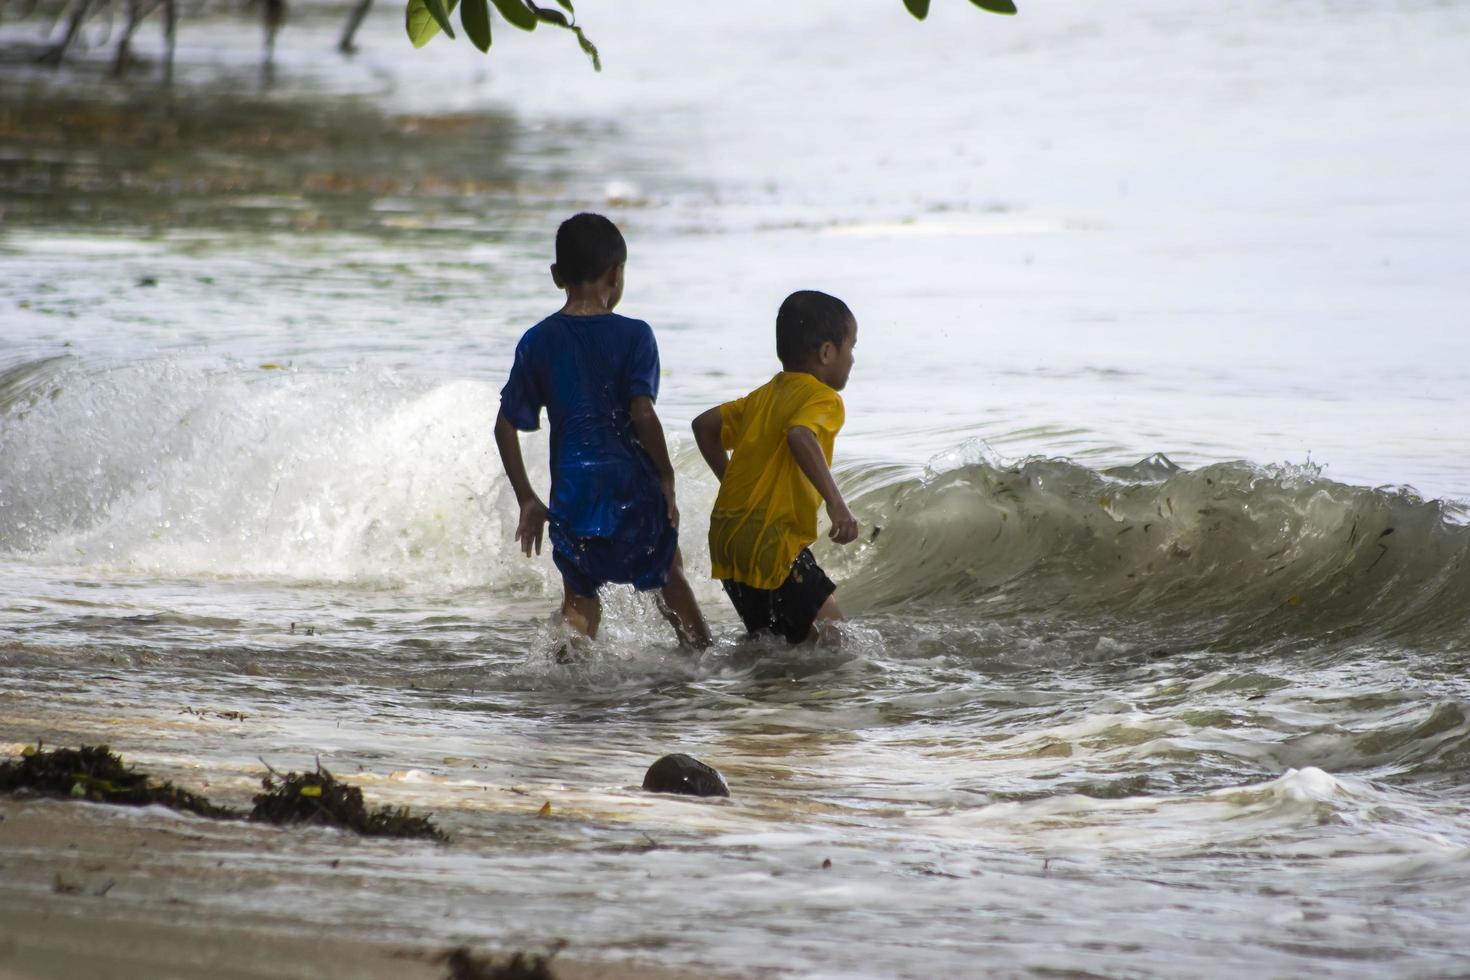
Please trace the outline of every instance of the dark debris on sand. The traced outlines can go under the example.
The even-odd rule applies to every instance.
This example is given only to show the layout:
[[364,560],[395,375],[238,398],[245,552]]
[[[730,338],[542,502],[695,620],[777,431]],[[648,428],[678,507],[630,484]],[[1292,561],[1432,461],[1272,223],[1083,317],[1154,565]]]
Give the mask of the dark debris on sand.
[[664,756],[654,762],[646,771],[642,786],[645,791],[707,797],[711,796],[730,797],[728,785],[721,774],[714,768],[686,754],[676,753]]
[[443,957],[449,968],[448,980],[555,980],[556,976],[551,967],[551,960],[557,950],[547,955],[515,953],[507,958],[501,958],[475,955],[466,947],[459,947],[450,951]]
[[213,804],[208,799],[131,769],[105,745],[46,750],[40,743],[28,747],[19,759],[0,762],[0,793],[27,794],[131,806],[159,805],[216,819],[246,819],[280,825],[303,824],[339,827],[364,835],[448,840],[429,819],[412,815],[407,808],[386,806],[369,811],[358,788],[341,783],[319,764],[315,773],[281,775],[272,769],[262,782],[266,792],[254,797],[254,808],[249,814]]
[[211,803],[203,797],[178,788],[168,781],[156,782],[146,774],[134,771],[105,745],[45,750],[39,744],[28,748],[19,760],[0,763],[0,792],[24,793],[130,806],[162,805],[173,809],[215,818],[238,818],[238,813]]
[[323,825],[349,829],[365,836],[384,836],[422,838],[444,841],[448,838],[427,818],[412,815],[406,807],[385,806],[375,810],[367,809],[359,788],[342,783],[319,765],[314,773],[289,773],[283,776],[273,770],[261,781],[266,792],[254,796],[249,820],[280,825],[293,824]]

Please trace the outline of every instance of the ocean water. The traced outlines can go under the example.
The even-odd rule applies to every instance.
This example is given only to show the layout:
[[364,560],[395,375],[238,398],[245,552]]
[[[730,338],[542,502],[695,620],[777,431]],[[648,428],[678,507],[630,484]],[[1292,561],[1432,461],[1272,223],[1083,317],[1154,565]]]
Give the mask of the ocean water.
[[[0,109],[0,742],[107,742],[136,764],[238,805],[264,770],[322,765],[361,784],[371,799],[433,812],[451,846],[350,841],[328,832],[258,832],[248,852],[230,830],[189,825],[214,843],[159,872],[250,859],[237,889],[191,893],[159,914],[269,915],[290,926],[507,947],[570,939],[579,953],[812,976],[1433,976],[1470,973],[1461,935],[1470,891],[1470,454],[1469,119],[1470,9],[1447,3],[1292,2],[1270,8],[1034,4],[1003,20],[952,1],[918,25],[897,4],[605,5],[577,5],[607,64],[595,75],[566,35],[499,33],[490,60],[441,41],[416,54],[398,42],[397,12],[378,11],[352,60],[330,54],[336,12],[297,11],[265,85],[255,38],[229,19],[185,21],[176,86],[107,86],[87,63],[61,76],[9,66]],[[559,301],[546,272],[556,222],[582,208],[610,213],[631,244],[624,311],[655,325],[665,371],[659,406],[679,468],[684,553],[718,640],[706,654],[685,656],[645,597],[610,589],[603,633],[588,663],[555,665],[557,573],[514,549],[514,506],[489,434],[515,339]],[[715,487],[687,433],[690,418],[773,373],[773,313],[786,292],[810,286],[844,297],[861,324],[836,472],[866,530],[855,546],[815,546],[852,621],[837,650],[747,643],[707,568],[706,517]],[[733,794],[721,802],[648,796],[637,788],[647,764],[679,750],[722,770]],[[546,485],[544,433],[525,440],[534,481]],[[306,872],[302,856],[341,859],[340,868]]]

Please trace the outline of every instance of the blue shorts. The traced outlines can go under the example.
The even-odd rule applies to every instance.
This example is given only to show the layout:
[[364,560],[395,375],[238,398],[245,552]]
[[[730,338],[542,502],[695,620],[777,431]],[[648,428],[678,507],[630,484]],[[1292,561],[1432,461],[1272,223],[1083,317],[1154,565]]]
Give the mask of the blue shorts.
[[555,521],[551,522],[549,535],[553,548],[553,559],[569,589],[578,595],[594,597],[601,586],[610,583],[627,583],[641,591],[660,588],[666,584],[678,543],[677,530],[669,523],[661,497],[654,506],[646,508],[639,515],[628,515],[613,537],[576,536]]

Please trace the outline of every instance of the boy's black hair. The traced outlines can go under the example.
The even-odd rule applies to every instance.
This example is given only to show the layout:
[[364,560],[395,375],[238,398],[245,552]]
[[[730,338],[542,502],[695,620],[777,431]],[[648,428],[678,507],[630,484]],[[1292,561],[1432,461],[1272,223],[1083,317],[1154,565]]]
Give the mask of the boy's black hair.
[[555,243],[556,264],[563,283],[571,284],[586,283],[597,279],[609,269],[626,261],[627,251],[625,240],[614,223],[602,215],[591,213],[580,213],[564,221],[558,228]]
[[823,343],[829,341],[840,347],[846,338],[855,320],[848,306],[836,297],[814,290],[803,290],[792,293],[784,300],[778,312],[776,324],[776,343],[778,357],[785,368],[796,367],[805,355],[820,348]]

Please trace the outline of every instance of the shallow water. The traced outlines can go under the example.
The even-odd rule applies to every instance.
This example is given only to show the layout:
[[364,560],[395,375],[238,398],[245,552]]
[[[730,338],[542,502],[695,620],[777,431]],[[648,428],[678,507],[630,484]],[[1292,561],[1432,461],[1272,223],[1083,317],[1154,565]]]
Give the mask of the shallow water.
[[[829,976],[1076,972],[1137,975],[1443,975],[1470,971],[1459,936],[1470,885],[1468,598],[1470,591],[1466,242],[1470,123],[1454,102],[1466,82],[1470,13],[1449,5],[1306,4],[1183,15],[1163,3],[1104,19],[1081,4],[993,19],[951,3],[917,26],[895,4],[854,19],[835,2],[689,15],[671,3],[603,11],[578,5],[608,64],[595,76],[565,37],[510,37],[487,63],[454,46],[407,54],[386,11],[354,61],[324,57],[336,20],[304,13],[285,36],[273,85],[260,89],[253,40],[224,22],[184,25],[178,85],[166,99],[146,80],[104,99],[85,69],[60,78],[12,71],[0,103],[0,740],[108,741],[131,761],[239,804],[262,770],[325,764],[381,800],[432,810],[455,846],[367,844],[349,851],[354,890],[303,879],[290,849],[209,907],[287,912],[307,923],[511,946],[571,935],[583,951]],[[646,600],[616,589],[591,663],[553,666],[555,569],[512,548],[513,507],[488,435],[515,338],[555,304],[545,267],[556,220],[589,206],[613,213],[631,242],[626,310],[655,324],[665,368],[659,409],[677,454],[686,561],[699,571],[712,484],[685,432],[693,414],[768,377],[773,309],[791,288],[822,287],[847,298],[862,323],[838,473],[868,531],[851,549],[817,546],[853,622],[840,652],[745,645],[714,583],[697,583],[719,643],[686,659]],[[718,803],[644,796],[642,768],[667,751],[689,751],[723,770],[735,795]],[[534,478],[545,482],[544,440],[530,438]]]

